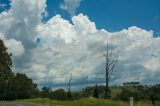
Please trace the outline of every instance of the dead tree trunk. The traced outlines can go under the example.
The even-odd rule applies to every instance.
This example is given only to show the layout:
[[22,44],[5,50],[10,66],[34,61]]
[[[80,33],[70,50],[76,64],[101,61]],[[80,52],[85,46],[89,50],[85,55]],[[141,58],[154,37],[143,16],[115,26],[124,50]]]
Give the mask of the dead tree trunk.
[[107,47],[105,51],[106,66],[105,73],[105,85],[106,83],[105,92],[105,98],[104,96],[105,99],[109,98],[109,81],[111,74],[112,74],[117,63],[118,57],[118,52],[114,52],[113,50],[109,51],[108,46],[108,41],[107,43]]
[[71,99],[72,95],[71,97],[71,85],[72,77],[72,73],[68,81],[68,94],[67,95],[68,99]]

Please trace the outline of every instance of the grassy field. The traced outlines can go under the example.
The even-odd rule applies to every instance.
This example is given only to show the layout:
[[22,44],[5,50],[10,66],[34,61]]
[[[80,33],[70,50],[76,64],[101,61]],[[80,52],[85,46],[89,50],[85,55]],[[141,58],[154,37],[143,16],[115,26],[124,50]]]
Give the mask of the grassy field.
[[[20,100],[16,100],[16,102],[25,102],[38,104],[42,104],[50,106],[129,106],[129,103],[120,101],[105,100],[101,99],[89,98],[79,100],[71,101],[59,101],[47,99],[38,98],[36,99],[30,99]],[[137,103],[136,102],[136,106],[152,106],[151,102],[142,101]]]

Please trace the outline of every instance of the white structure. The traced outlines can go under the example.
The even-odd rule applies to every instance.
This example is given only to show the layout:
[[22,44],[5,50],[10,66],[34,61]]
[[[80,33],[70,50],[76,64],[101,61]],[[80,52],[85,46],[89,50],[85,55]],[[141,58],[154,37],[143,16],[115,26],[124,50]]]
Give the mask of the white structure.
[[130,105],[128,106],[134,106],[134,101],[133,97],[130,97],[130,104],[129,102]]

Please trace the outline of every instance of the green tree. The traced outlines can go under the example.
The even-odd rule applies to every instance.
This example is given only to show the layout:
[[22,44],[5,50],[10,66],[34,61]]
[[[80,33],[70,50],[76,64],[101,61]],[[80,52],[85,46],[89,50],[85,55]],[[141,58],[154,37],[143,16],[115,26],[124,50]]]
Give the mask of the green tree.
[[13,74],[11,70],[12,65],[11,54],[8,53],[7,49],[4,44],[2,40],[0,38],[0,70],[1,74],[13,75],[11,74]]
[[92,95],[96,98],[99,98],[99,92],[97,84],[96,83],[94,91],[94,95]]
[[8,53],[7,48],[7,46],[6,48],[2,40],[0,38],[0,97],[1,101],[3,99],[7,99],[7,89],[11,87],[9,84],[10,83],[13,76],[14,75],[11,69],[12,67],[12,65],[11,54]]
[[63,89],[58,89],[54,91],[51,91],[50,96],[51,99],[62,100],[66,100],[67,96],[65,90]]
[[16,99],[24,99],[32,97],[32,94],[35,89],[36,87],[37,89],[37,85],[33,83],[32,79],[29,78],[24,74],[17,73],[13,79],[14,81],[13,85],[14,83],[14,88]]
[[33,94],[36,89],[37,89],[37,85],[32,82],[32,79],[29,78],[24,74],[17,73],[15,76],[14,73],[12,71],[12,65],[11,54],[8,53],[8,49],[7,48],[4,44],[2,40],[0,38],[0,100],[4,100],[4,99],[6,100],[21,99],[25,98],[34,97]]
[[47,87],[43,87],[42,90],[42,97],[45,98],[49,98],[50,96],[50,94],[51,88]]
[[160,101],[160,91],[159,93],[160,89],[160,84],[157,84],[155,85],[150,88],[149,89],[149,96],[151,100],[153,105],[156,105],[156,101]]

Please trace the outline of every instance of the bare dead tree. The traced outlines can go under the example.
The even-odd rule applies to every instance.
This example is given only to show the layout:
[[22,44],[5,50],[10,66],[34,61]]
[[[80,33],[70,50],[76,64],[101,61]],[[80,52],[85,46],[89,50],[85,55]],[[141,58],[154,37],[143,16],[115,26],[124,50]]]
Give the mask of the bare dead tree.
[[68,94],[67,95],[68,99],[71,99],[71,86],[72,76],[72,72],[71,74],[68,81]]
[[105,85],[106,83],[105,92],[105,99],[109,98],[109,81],[112,74],[117,63],[118,57],[118,52],[116,52],[112,50],[109,51],[108,45],[108,41],[107,43],[107,46],[105,50],[105,54],[104,54],[106,62],[105,77]]

